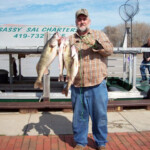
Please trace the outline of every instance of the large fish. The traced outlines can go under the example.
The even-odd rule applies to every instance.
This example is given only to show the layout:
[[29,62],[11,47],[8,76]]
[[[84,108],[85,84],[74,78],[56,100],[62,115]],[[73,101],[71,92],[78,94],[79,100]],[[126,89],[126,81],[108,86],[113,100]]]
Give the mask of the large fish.
[[64,62],[63,55],[64,57],[63,52],[63,51],[67,43],[66,42],[66,38],[64,37],[62,38],[61,39],[61,43],[59,47],[59,67],[60,71],[59,72],[59,76],[58,81],[64,81],[63,71],[64,67]]
[[67,71],[66,81],[65,79],[66,83],[67,82],[70,75],[70,73],[69,75],[70,71],[68,71],[71,66],[71,53],[70,49],[69,40],[67,38],[63,37],[62,36],[61,43],[59,49],[59,67],[60,71],[58,81],[64,81],[63,71],[65,67]]
[[60,71],[60,79],[59,77],[60,81],[61,81],[63,74],[63,68],[65,67],[67,71],[67,75],[66,78],[67,84],[65,88],[63,89],[62,93],[66,95],[67,97],[69,89],[71,85],[72,83],[73,85],[73,83],[78,71],[78,54],[76,49],[74,45],[71,48],[70,45],[69,40],[65,38],[62,38],[60,47],[59,52],[59,62],[61,63],[60,66],[61,66]]
[[54,33],[52,37],[48,40],[43,49],[43,51],[41,55],[40,59],[36,67],[37,72],[38,76],[36,82],[34,84],[34,88],[38,88],[43,89],[42,79],[43,75],[47,72],[48,68],[48,67],[52,62],[57,55],[58,44],[58,40],[59,41],[61,37],[58,33]]

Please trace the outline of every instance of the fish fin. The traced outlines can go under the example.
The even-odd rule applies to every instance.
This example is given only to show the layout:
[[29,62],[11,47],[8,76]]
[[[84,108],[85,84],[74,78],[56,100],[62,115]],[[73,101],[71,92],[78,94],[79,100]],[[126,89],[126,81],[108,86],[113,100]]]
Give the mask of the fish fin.
[[37,73],[39,68],[39,63],[37,63],[36,68]]
[[62,94],[65,94],[66,98],[68,96],[68,92],[67,88],[65,88],[62,90]]
[[38,81],[37,80],[34,84],[34,88],[37,89],[38,88],[42,90],[43,89],[43,85],[42,82]]
[[71,57],[73,58],[76,54],[76,49],[74,45],[71,47]]

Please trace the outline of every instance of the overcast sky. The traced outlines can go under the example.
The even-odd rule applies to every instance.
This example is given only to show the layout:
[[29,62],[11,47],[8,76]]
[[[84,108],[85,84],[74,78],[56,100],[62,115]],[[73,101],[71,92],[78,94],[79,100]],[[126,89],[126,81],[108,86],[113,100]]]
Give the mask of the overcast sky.
[[[92,23],[91,24],[91,28],[94,29],[102,29],[106,26],[112,26],[117,25],[124,22],[120,16],[119,13],[119,7],[124,4],[127,0],[0,0],[0,25],[5,24],[15,24],[36,25],[75,25],[75,13],[78,9],[82,8],[86,8],[89,12]],[[138,14],[134,17],[133,21],[143,22],[148,23],[150,24],[150,0],[139,0],[139,6],[140,10]],[[132,1],[132,5],[133,4],[138,1],[136,0],[131,0],[130,0],[126,6],[129,6],[126,8],[131,8],[135,9],[135,6],[130,6],[131,2]],[[130,9],[129,15],[132,11]],[[123,14],[121,13],[122,17],[124,18]]]

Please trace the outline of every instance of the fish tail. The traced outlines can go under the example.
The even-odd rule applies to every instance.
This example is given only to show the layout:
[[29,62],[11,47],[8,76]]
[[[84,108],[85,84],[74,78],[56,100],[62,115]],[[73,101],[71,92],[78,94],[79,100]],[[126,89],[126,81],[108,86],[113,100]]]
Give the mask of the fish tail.
[[36,82],[34,84],[34,88],[37,89],[38,88],[42,90],[43,89],[43,85],[41,81],[36,80]]
[[68,95],[68,90],[69,89],[65,88],[62,90],[62,94],[65,94],[66,98]]

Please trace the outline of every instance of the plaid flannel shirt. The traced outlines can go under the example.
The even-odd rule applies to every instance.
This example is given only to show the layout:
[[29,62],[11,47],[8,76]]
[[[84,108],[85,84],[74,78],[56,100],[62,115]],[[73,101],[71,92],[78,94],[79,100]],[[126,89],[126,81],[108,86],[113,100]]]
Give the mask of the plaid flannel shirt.
[[85,38],[80,36],[79,35],[77,32],[69,37],[70,42],[71,46],[74,44],[78,52],[79,64],[78,72],[73,84],[74,84],[75,87],[85,87],[94,86],[100,84],[107,76],[107,56],[111,55],[113,52],[113,46],[106,35],[101,31],[93,30],[89,30],[89,31],[85,36],[91,37],[99,43],[100,43],[102,47],[99,49],[95,49],[98,51],[96,52],[93,51],[94,47],[82,41],[82,38]]

